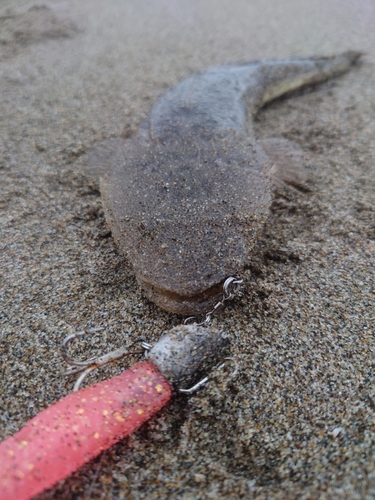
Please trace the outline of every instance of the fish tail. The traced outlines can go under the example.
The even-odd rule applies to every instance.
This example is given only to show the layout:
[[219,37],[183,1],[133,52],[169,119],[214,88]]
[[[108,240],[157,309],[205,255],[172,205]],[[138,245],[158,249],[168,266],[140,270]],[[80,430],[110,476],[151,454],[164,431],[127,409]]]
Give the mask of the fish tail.
[[348,72],[359,60],[362,56],[362,52],[348,51],[335,56],[295,60],[291,60],[263,62],[259,63],[258,69],[260,78],[256,93],[251,96],[253,101],[253,111],[255,112],[260,108],[271,101],[289,93],[309,85],[320,83]]

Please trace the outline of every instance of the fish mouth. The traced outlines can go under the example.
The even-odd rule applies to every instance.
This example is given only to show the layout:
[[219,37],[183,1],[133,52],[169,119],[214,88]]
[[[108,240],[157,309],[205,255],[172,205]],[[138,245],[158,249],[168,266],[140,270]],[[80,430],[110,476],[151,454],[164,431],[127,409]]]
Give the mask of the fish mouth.
[[170,312],[183,315],[190,314],[199,314],[207,312],[222,298],[224,280],[217,283],[204,290],[192,295],[182,295],[174,291],[161,288],[137,278],[139,283],[142,287],[148,298],[162,308]]

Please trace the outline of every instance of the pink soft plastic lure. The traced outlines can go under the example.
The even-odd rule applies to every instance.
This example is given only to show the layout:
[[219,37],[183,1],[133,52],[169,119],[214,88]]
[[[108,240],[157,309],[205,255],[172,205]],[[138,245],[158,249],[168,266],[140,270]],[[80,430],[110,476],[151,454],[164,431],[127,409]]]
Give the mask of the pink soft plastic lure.
[[95,385],[70,394],[35,417],[19,432],[5,440],[0,446],[1,480],[1,500],[26,500],[48,488],[71,473],[104,450],[131,433],[167,403],[173,393],[170,384],[151,363],[143,361],[138,363],[118,376]]
[[176,327],[163,336],[150,352],[147,361],[141,361],[118,376],[70,394],[29,421],[26,426],[13,436],[9,437],[0,444],[0,500],[26,500],[43,491],[70,474],[119,440],[133,432],[166,404],[172,395],[172,387],[191,383],[203,368],[217,359],[217,353],[227,342],[225,337],[215,330],[191,325]]

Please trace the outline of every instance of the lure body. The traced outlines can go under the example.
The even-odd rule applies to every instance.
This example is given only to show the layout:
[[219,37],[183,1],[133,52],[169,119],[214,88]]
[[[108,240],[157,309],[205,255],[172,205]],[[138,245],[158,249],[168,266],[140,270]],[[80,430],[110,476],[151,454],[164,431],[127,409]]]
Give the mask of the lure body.
[[68,395],[30,420],[26,426],[17,433],[0,443],[0,500],[27,500],[69,475],[81,466],[121,439],[130,434],[166,404],[172,395],[172,387],[187,387],[199,378],[203,371],[217,362],[219,355],[228,344],[228,337],[213,329],[203,328],[194,324],[175,327],[162,337],[149,353],[147,361],[139,362],[118,376]]
[[29,421],[27,425],[16,434],[3,441],[0,445],[0,500],[26,500],[48,488],[74,471],[122,438],[130,434],[167,403],[172,393],[171,385],[152,364],[144,361],[138,363],[118,376],[95,385],[70,394]]
[[109,172],[102,177],[101,192],[107,221],[120,249],[131,263],[138,280],[151,300],[169,311],[181,314],[194,314],[205,311],[217,302],[226,276],[240,275],[250,252],[267,218],[272,198],[273,179],[293,184],[301,184],[301,162],[291,162],[296,149],[276,146],[276,142],[261,145],[256,139],[252,126],[252,118],[264,104],[295,89],[340,75],[348,71],[361,55],[354,52],[347,52],[336,57],[272,61],[260,61],[238,65],[230,65],[207,69],[184,80],[156,101],[148,118],[137,135],[103,152],[102,163],[110,167]]

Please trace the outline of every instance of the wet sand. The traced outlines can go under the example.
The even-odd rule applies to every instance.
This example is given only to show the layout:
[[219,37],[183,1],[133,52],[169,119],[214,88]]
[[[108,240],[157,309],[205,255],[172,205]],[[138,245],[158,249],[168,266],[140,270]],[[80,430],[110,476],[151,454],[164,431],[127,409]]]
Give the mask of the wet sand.
[[[220,371],[209,385],[193,396],[176,398],[156,418],[38,499],[239,498],[274,499],[369,499],[375,497],[375,389],[373,376],[375,340],[375,139],[375,8],[372,1],[266,0],[262,2],[173,0],[49,2],[45,5],[4,0],[0,7],[0,97],[1,337],[1,438],[16,432],[27,420],[69,392],[74,382],[61,376],[66,367],[58,351],[62,339],[69,333],[91,327],[106,327],[78,345],[75,354],[83,358],[117,348],[142,333],[152,342],[183,319],[167,313],[148,302],[136,282],[131,267],[118,252],[105,223],[97,182],[86,169],[88,152],[103,139],[131,135],[160,94],[186,76],[207,66],[255,59],[329,55],[351,49],[365,52],[362,65],[343,77],[272,104],[259,114],[256,126],[258,138],[282,137],[294,140],[304,152],[315,182],[313,191],[304,195],[280,191],[274,201],[269,221],[243,275],[245,283],[237,297],[216,318],[213,324],[231,334],[231,350],[240,363],[240,374],[233,380]],[[98,373],[98,378],[119,372],[121,364]]]

